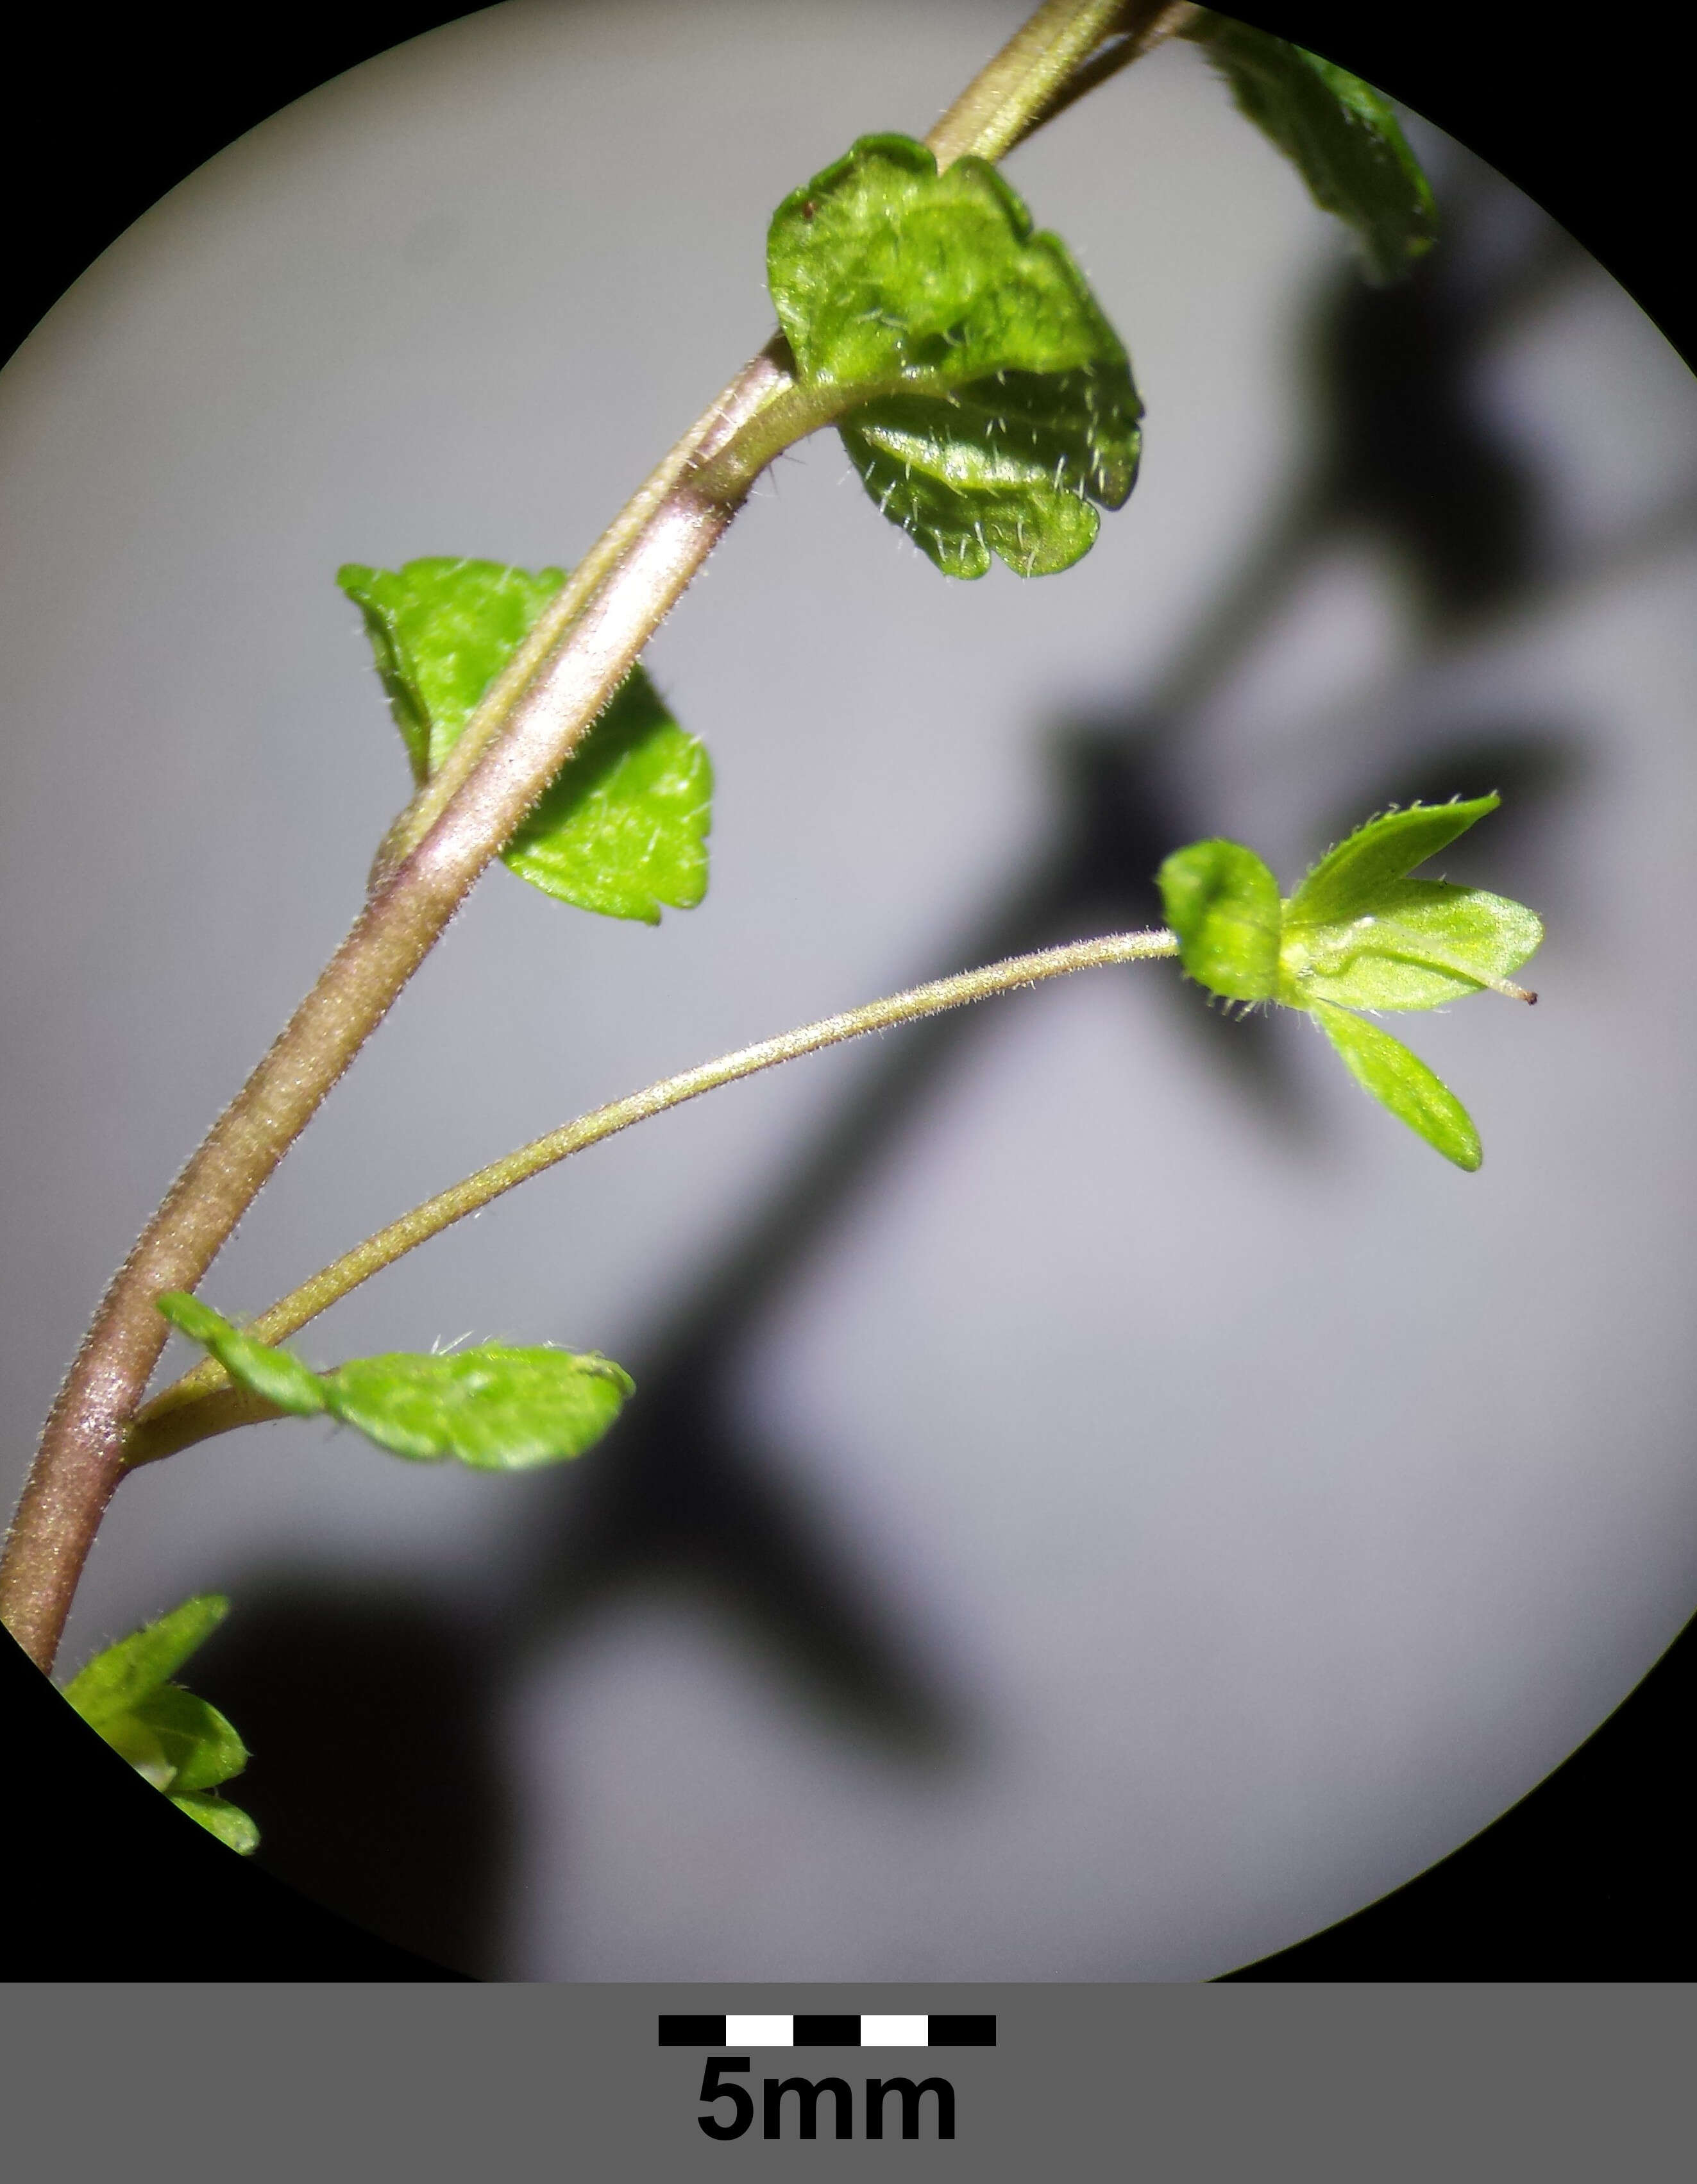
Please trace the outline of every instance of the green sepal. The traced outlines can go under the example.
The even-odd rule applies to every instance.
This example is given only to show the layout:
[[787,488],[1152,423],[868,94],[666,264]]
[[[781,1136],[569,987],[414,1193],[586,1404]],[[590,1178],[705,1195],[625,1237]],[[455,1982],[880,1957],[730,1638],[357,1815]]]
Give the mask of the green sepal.
[[1439,1153],[1469,1173],[1479,1167],[1483,1156],[1477,1131],[1465,1108],[1433,1071],[1399,1040],[1366,1019],[1321,1001],[1310,1011],[1358,1083]]
[[103,1732],[106,1741],[157,1788],[173,1794],[209,1790],[241,1773],[246,1766],[248,1754],[240,1737],[225,1716],[204,1700],[176,1685],[166,1685],[108,1724]]
[[1245,845],[1217,839],[1192,844],[1167,857],[1158,875],[1168,919],[1186,972],[1216,993],[1247,1002],[1269,1000],[1314,1014],[1359,1083],[1445,1156],[1468,1171],[1480,1165],[1479,1139],[1465,1110],[1429,1068],[1396,1039],[1349,1011],[1427,1009],[1495,985],[1516,994],[1504,982],[1542,943],[1543,924],[1526,906],[1480,889],[1410,878],[1410,872],[1499,805],[1495,796],[1392,811],[1371,820],[1319,861],[1289,900],[1281,903],[1271,871]]
[[635,1384],[621,1367],[598,1354],[489,1344],[450,1355],[394,1353],[353,1360],[323,1374],[314,1373],[291,1356],[242,1334],[212,1309],[177,1292],[159,1299],[160,1312],[206,1346],[236,1379],[289,1412],[332,1415],[392,1454],[419,1462],[453,1457],[475,1469],[512,1471],[574,1457],[595,1445],[612,1426]]
[[[713,772],[705,748],[676,722],[640,664],[634,666],[574,755],[568,760],[503,854],[510,870],[553,898],[604,915],[658,923],[663,907],[693,908],[706,894]],[[444,558],[416,560],[393,571],[348,564],[338,571],[337,583],[362,610],[377,667],[417,782],[437,772],[485,694],[531,631],[565,577],[558,567],[533,571],[493,562]]]
[[215,1795],[196,1792],[170,1796],[171,1803],[238,1854],[248,1855],[257,1848],[260,1840],[259,1830],[251,1817],[240,1808]]
[[1393,811],[1369,821],[1320,860],[1284,906],[1277,999],[1299,1008],[1321,1000],[1354,1008],[1418,1009],[1436,1006],[1503,980],[1533,953],[1544,937],[1539,918],[1523,905],[1481,889],[1410,878],[1406,875],[1499,805],[1493,794],[1468,801]]
[[1415,805],[1372,817],[1316,863],[1285,905],[1286,922],[1320,923],[1349,920],[1372,908],[1379,892],[1394,881],[1403,878],[1479,821],[1499,808],[1501,798],[1494,793],[1481,798],[1437,805]]
[[1272,872],[1255,853],[1241,844],[1220,838],[1193,844],[1167,856],[1158,875],[1166,918],[1179,943],[1180,958],[1188,974],[1217,994],[1249,1003],[1272,998],[1277,975],[1281,926],[1279,889]]
[[1126,352],[1064,244],[1053,234],[1034,233],[1027,209],[990,164],[968,156],[939,173],[934,154],[917,139],[871,136],[782,201],[768,237],[769,286],[803,386],[860,395],[838,421],[846,451],[882,513],[907,532],[946,575],[982,577],[996,554],[1020,575],[1050,574],[1077,561],[1096,539],[1100,510],[1122,506],[1138,475],[1141,409]]
[[1433,882],[1403,879],[1379,893],[1372,909],[1350,920],[1325,924],[1288,924],[1280,954],[1279,999],[1298,1007],[1324,1000],[1355,1009],[1428,1009],[1464,997],[1505,978],[1534,952],[1543,939],[1542,922],[1526,906],[1485,891]]
[[116,1641],[91,1659],[64,1688],[62,1695],[88,1724],[103,1735],[108,1724],[129,1713],[160,1690],[226,1617],[231,1605],[226,1596],[210,1594],[193,1597],[145,1627]]
[[1404,275],[1435,240],[1436,214],[1432,190],[1387,100],[1357,76],[1310,52],[1236,20],[1205,11],[1180,33],[1201,45],[1228,85],[1240,109],[1298,169],[1316,204],[1345,221],[1354,230],[1369,279],[1383,285]]
[[90,1727],[148,1782],[234,1848],[246,1854],[258,1846],[259,1832],[249,1815],[206,1792],[242,1771],[248,1756],[242,1740],[226,1718],[208,1702],[168,1680],[223,1620],[230,1607],[226,1596],[199,1595],[96,1655],[64,1687],[62,1695]]

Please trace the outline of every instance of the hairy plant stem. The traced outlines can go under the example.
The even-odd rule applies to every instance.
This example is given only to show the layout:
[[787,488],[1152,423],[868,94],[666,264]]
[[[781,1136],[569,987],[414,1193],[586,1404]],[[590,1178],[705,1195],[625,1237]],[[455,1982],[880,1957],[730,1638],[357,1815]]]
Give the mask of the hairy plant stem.
[[1132,17],[1139,22],[1159,10],[1143,0],[1047,0],[974,79],[935,124],[926,140],[942,167],[968,153],[993,161],[999,160],[1036,126],[1076,71]]
[[1060,82],[1048,101],[1027,120],[1015,142],[1022,142],[1079,100],[1172,36],[1185,34],[1207,11],[1193,0],[1155,0],[1155,4],[1122,6],[1114,36]]
[[[401,816],[380,847],[362,913],[305,1000],[184,1169],[110,1284],[51,1411],[0,1561],[0,1618],[42,1669],[50,1669],[87,1551],[125,1463],[125,1437],[166,1336],[153,1301],[165,1290],[194,1288],[279,1162],[398,995],[474,884],[567,759],[726,529],[776,446],[757,430],[762,413],[795,389],[784,344],[775,339],[743,370],[659,465],[573,573],[528,642],[480,705],[446,765]],[[968,153],[995,159],[1056,104],[1070,76],[1110,35],[1160,11],[1121,0],[1049,0],[942,117],[927,140],[943,166]]]
[[[1174,956],[1178,946],[1171,933],[1158,930],[1105,936],[1038,951],[941,978],[825,1018],[697,1066],[588,1112],[486,1167],[424,1202],[336,1260],[250,1322],[244,1331],[264,1342],[281,1341],[405,1254],[524,1182],[608,1137],[710,1091],[840,1043],[1088,968]],[[257,1395],[232,1385],[225,1368],[209,1357],[156,1396],[138,1412],[129,1432],[126,1468],[133,1469],[236,1426],[284,1414]]]

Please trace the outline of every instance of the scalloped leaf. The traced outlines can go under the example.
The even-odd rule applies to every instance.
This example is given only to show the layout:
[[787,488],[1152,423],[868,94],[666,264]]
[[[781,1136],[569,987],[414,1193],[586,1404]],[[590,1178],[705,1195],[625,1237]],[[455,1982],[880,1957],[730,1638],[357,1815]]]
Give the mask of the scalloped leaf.
[[534,571],[489,561],[448,557],[413,560],[394,571],[348,563],[337,571],[337,586],[360,608],[378,671],[419,785],[439,769],[480,700],[565,579],[565,571],[554,566]]
[[[693,908],[706,894],[713,779],[707,750],[676,722],[638,663],[508,845],[503,861],[522,879],[557,900],[604,915],[658,923],[664,907]],[[393,571],[348,564],[338,571],[337,583],[361,609],[380,675],[417,782],[439,769],[476,706],[565,579],[565,572],[443,557],[416,560]]]
[[1229,86],[1239,109],[1297,168],[1316,204],[1352,228],[1369,278],[1381,286],[1403,276],[1436,239],[1436,213],[1432,191],[1388,100],[1360,79],[1318,55],[1234,19],[1205,11],[1179,33],[1200,45]]
[[453,1458],[476,1469],[512,1471],[574,1457],[595,1445],[610,1428],[635,1386],[623,1368],[598,1354],[490,1344],[451,1354],[394,1353],[349,1361],[328,1373],[315,1373],[290,1355],[243,1335],[220,1315],[186,1293],[172,1292],[157,1300],[161,1313],[204,1346],[236,1379],[294,1415],[330,1414],[393,1454],[417,1462]]
[[488,1345],[449,1356],[396,1354],[351,1361],[325,1377],[335,1414],[394,1454],[420,1462],[451,1457],[472,1468],[509,1472],[576,1457],[598,1442],[615,1420],[635,1385],[623,1368],[598,1354]]
[[1138,475],[1142,409],[1126,352],[1062,242],[1034,231],[1026,206],[988,162],[966,157],[941,172],[929,148],[908,136],[868,136],[780,204],[768,233],[768,274],[772,297],[804,385],[848,396],[838,426],[850,459],[882,514],[906,531],[946,575],[982,577],[996,554],[1021,576],[1051,573],[1071,565],[1095,542],[1101,510],[1122,506]]

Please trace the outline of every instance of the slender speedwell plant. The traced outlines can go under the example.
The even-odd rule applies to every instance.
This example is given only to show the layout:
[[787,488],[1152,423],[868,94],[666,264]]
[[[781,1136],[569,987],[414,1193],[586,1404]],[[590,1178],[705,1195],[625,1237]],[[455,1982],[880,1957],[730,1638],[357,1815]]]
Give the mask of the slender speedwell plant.
[[[208,1436],[283,1415],[327,1414],[400,1457],[509,1471],[577,1456],[603,1436],[635,1390],[622,1368],[600,1355],[509,1346],[358,1358],[320,1373],[278,1345],[381,1268],[520,1182],[620,1129],[737,1078],[864,1034],[1088,967],[1166,956],[1225,1001],[1306,1011],[1361,1084],[1458,1167],[1478,1167],[1478,1136],[1455,1095],[1372,1017],[1491,989],[1531,1000],[1509,978],[1539,943],[1538,919],[1513,902],[1412,873],[1493,808],[1494,796],[1382,814],[1326,855],[1288,898],[1254,850],[1220,839],[1176,850],[1159,874],[1169,927],[1082,941],[943,978],[725,1056],[584,1115],[427,1201],[240,1327],[192,1294],[236,1224],[492,859],[564,904],[649,922],[700,901],[707,883],[711,763],[648,681],[639,655],[777,454],[832,426],[876,505],[948,578],[979,578],[997,558],[1026,578],[1071,567],[1134,488],[1143,414],[1127,350],[1060,239],[1035,228],[995,163],[1079,98],[1175,36],[1200,43],[1241,109],[1299,168],[1316,200],[1355,230],[1369,279],[1395,280],[1433,241],[1432,196],[1388,104],[1365,84],[1314,55],[1182,0],[1048,0],[921,140],[870,135],[782,200],[768,231],[768,273],[780,330],[710,405],[572,571],[422,559],[391,571],[349,564],[337,580],[362,614],[415,782],[413,796],[379,844],[359,916],[320,978],[181,1173],[110,1284],[52,1410],[0,1563],[0,1618],[42,1669],[50,1670],[90,1541],[121,1479]],[[64,1688],[71,1706],[182,1809],[239,1851],[259,1840],[253,1821],[218,1792],[248,1757],[231,1724],[171,1680],[228,1606],[201,1595],[95,1657]],[[146,1388],[173,1326],[204,1348],[203,1362],[149,1401]]]

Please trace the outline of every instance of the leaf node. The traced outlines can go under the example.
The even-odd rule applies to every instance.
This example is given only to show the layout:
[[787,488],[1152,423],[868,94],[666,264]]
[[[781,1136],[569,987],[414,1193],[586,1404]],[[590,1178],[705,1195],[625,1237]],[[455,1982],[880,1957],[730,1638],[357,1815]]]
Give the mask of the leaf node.
[[[705,747],[678,725],[641,665],[634,666],[581,745],[565,763],[503,853],[509,868],[548,896],[600,914],[657,924],[664,907],[693,908],[706,894],[713,772]],[[558,567],[533,571],[488,561],[431,557],[385,571],[349,563],[338,571],[338,585],[361,608],[378,671],[418,783],[439,770],[480,702],[565,579]]]

